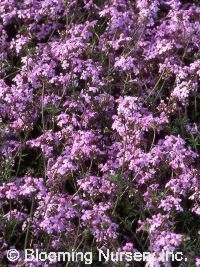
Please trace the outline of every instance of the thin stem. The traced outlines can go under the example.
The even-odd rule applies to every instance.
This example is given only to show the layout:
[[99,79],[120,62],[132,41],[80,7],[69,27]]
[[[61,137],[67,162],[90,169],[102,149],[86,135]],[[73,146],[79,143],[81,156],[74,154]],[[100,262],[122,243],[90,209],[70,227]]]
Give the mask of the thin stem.
[[31,218],[33,214],[34,199],[32,198],[31,208],[29,217],[27,229],[26,234],[24,246],[24,251],[26,249],[27,245],[28,237],[30,229],[31,222]]

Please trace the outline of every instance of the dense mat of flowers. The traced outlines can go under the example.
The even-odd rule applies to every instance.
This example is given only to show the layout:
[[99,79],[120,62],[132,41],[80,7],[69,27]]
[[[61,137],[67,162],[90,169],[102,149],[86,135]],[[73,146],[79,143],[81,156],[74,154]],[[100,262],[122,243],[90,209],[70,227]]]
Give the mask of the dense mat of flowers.
[[[111,0],[100,1],[56,0],[0,0],[0,149],[0,266],[20,266],[18,262],[10,264],[6,259],[6,251],[11,248],[22,250],[26,248],[36,248],[48,251],[68,251],[73,248],[79,251],[95,251],[99,248],[130,251],[150,251],[158,257],[157,262],[145,264],[154,267],[171,266],[170,262],[159,263],[159,254],[162,250],[181,251],[188,257],[187,267],[200,266],[200,190],[199,176],[200,170],[200,90],[199,86],[200,66],[200,8],[199,1],[159,0]],[[145,266],[136,262],[127,264],[109,263],[105,266]],[[45,263],[24,263],[24,266],[52,266],[50,262]],[[96,262],[95,267],[104,265]]]

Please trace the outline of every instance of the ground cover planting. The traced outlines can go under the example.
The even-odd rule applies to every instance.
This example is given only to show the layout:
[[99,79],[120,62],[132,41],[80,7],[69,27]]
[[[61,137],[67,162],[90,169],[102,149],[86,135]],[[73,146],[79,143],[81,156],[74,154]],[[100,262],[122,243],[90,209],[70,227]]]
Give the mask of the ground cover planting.
[[171,0],[1,0],[0,5],[0,266],[17,267],[81,267],[85,266],[100,267],[200,267],[200,81],[200,1]]

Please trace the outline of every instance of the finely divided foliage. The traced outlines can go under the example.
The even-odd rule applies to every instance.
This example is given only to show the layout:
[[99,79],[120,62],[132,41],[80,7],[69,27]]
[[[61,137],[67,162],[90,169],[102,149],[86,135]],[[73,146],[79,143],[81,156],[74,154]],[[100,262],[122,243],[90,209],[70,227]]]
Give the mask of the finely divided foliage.
[[[87,1],[71,0],[1,0],[0,9],[0,175],[0,266],[20,267],[43,266],[86,266],[80,262],[63,263],[55,262],[24,262],[22,258],[11,264],[6,258],[6,253],[11,247],[21,251],[28,248],[50,251],[92,251],[94,255],[101,248],[113,251],[142,252],[149,251],[155,255],[155,261],[139,262],[100,262],[93,260],[92,266],[127,266],[176,267],[181,266],[200,267],[200,179],[200,147],[200,90],[199,86],[200,66],[200,1],[170,0],[91,0]],[[161,262],[160,254],[162,250],[167,251],[182,251],[188,262]]]

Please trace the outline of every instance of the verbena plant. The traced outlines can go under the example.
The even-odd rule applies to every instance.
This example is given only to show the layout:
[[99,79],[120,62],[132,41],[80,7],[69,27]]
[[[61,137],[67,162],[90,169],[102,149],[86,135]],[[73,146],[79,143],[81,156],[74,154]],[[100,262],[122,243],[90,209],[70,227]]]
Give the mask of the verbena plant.
[[[200,44],[199,1],[159,0],[147,1],[143,0],[129,1],[122,0],[104,1],[53,0],[45,1],[32,0],[10,1],[2,0],[0,6],[0,153],[0,266],[85,266],[84,262],[55,262],[25,261],[22,256],[14,262],[9,262],[5,255],[12,247],[21,252],[28,249],[50,252],[71,252],[93,252],[93,261],[90,266],[105,266],[200,267],[200,257],[199,217],[200,211],[199,177],[200,129],[200,98],[199,85],[200,65],[199,50]],[[155,260],[142,262],[132,261],[98,262],[98,249],[109,250],[113,252],[154,252]],[[160,261],[161,251],[182,252],[187,261]]]

